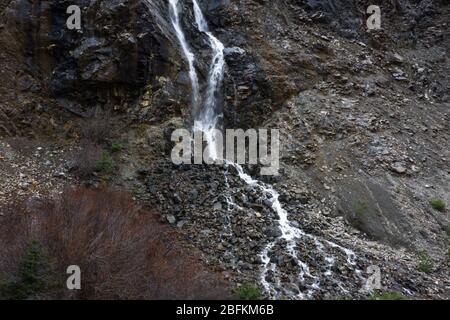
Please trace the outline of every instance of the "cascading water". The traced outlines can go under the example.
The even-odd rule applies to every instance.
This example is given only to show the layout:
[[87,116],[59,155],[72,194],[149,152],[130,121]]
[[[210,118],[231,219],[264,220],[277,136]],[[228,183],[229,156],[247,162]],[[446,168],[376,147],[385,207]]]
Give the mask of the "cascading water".
[[212,160],[216,160],[219,156],[217,149],[215,134],[221,115],[218,111],[217,98],[222,83],[225,63],[224,54],[224,46],[210,31],[206,20],[197,1],[193,0],[193,9],[198,30],[208,36],[213,53],[213,57],[208,78],[208,84],[205,101],[201,106],[201,100],[198,76],[195,67],[195,56],[191,51],[182,28],[179,15],[178,0],[169,0],[171,21],[185,57],[189,66],[189,72],[193,94],[194,124],[194,131],[202,131],[209,147],[209,156]]
[[[273,298],[279,298],[282,296],[277,288],[280,286],[280,278],[275,278],[275,284],[270,283],[265,279],[269,271],[276,273],[276,265],[272,263],[269,254],[273,249],[277,242],[285,242],[287,252],[294,260],[299,268],[298,282],[303,283],[306,277],[312,279],[311,289],[306,295],[293,283],[294,289],[291,296],[301,299],[310,298],[314,291],[319,289],[320,281],[319,277],[312,274],[308,265],[299,258],[296,251],[298,242],[305,238],[313,241],[318,252],[322,255],[325,262],[327,262],[326,270],[323,274],[328,277],[332,275],[331,269],[334,265],[335,261],[334,257],[327,255],[324,249],[326,245],[332,248],[340,250],[346,255],[347,262],[350,266],[354,266],[356,257],[354,252],[350,250],[332,242],[306,233],[297,227],[294,227],[288,217],[288,213],[283,207],[279,199],[279,194],[273,187],[262,182],[254,179],[249,175],[245,173],[243,167],[233,162],[227,162],[227,164],[235,167],[240,178],[248,185],[260,191],[263,197],[272,204],[272,208],[277,214],[279,218],[278,222],[282,235],[274,241],[267,244],[261,253],[260,257],[264,265],[260,280],[266,292]],[[355,270],[359,277],[360,271]]]
[[[310,298],[315,290],[320,289],[320,278],[318,274],[314,275],[309,266],[299,258],[297,252],[300,241],[308,240],[313,242],[316,250],[326,264],[322,276],[331,277],[336,258],[326,252],[326,247],[342,251],[346,256],[347,264],[353,267],[359,276],[359,271],[354,268],[356,258],[354,252],[330,241],[306,233],[294,225],[289,219],[288,213],[283,207],[280,201],[278,192],[271,186],[255,179],[246,174],[242,166],[230,161],[226,161],[226,166],[235,168],[241,180],[253,189],[258,190],[262,197],[271,204],[271,208],[278,216],[278,224],[281,234],[278,238],[266,245],[260,254],[260,258],[262,262],[262,269],[260,281],[267,295],[273,298],[279,298],[284,295],[281,289],[281,276],[276,264],[272,260],[270,256],[274,251],[277,245],[283,244],[286,252],[295,262],[298,267],[298,278],[293,280],[290,296],[299,299]],[[206,20],[197,1],[193,0],[193,9],[197,26],[199,32],[207,35],[213,53],[213,57],[208,77],[208,84],[204,103],[199,107],[200,97],[198,79],[195,67],[195,56],[190,50],[180,24],[177,0],[169,0],[171,12],[171,20],[184,54],[188,62],[193,91],[194,108],[198,107],[199,112],[195,114],[193,130],[203,131],[208,147],[210,159],[217,160],[220,154],[216,147],[214,134],[218,128],[219,119],[224,116],[218,109],[218,98],[224,75],[225,60],[224,55],[224,46],[210,31]],[[310,279],[310,287],[307,293],[301,291],[298,284],[303,284],[306,279]],[[233,203],[231,199],[227,198],[229,207],[243,211],[240,207]],[[224,227],[229,233],[231,223],[228,217]],[[269,272],[273,275],[271,281],[266,280]],[[227,187],[229,179],[225,175]]]
[[179,41],[184,55],[188,63],[189,67],[189,74],[191,82],[192,90],[192,94],[193,106],[195,109],[199,107],[200,101],[200,94],[198,76],[195,67],[195,56],[191,51],[186,39],[185,35],[182,29],[180,19],[179,17],[178,0],[169,0],[169,4],[170,18],[175,31],[177,37]]
[[213,53],[213,58],[211,63],[211,67],[208,78],[208,84],[205,101],[199,113],[196,117],[194,123],[194,130],[202,131],[209,146],[209,155],[211,159],[215,160],[219,157],[219,153],[217,147],[215,134],[221,114],[218,110],[218,101],[217,97],[219,94],[220,88],[222,84],[225,63],[224,52],[225,47],[209,30],[208,24],[198,4],[197,0],[193,0],[193,6],[196,23],[199,31],[206,34],[208,36]]

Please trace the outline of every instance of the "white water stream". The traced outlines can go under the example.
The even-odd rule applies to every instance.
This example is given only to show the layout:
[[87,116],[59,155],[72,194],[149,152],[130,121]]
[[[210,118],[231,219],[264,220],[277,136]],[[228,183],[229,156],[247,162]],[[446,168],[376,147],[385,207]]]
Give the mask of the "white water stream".
[[[278,192],[271,186],[260,181],[254,179],[244,171],[243,167],[233,162],[226,162],[227,166],[231,166],[235,168],[241,180],[259,192],[267,200],[272,204],[272,209],[279,217],[278,224],[282,234],[274,241],[267,244],[260,254],[262,265],[262,271],[260,277],[260,281],[267,295],[273,298],[279,298],[283,296],[281,288],[281,272],[276,264],[272,262],[270,257],[276,245],[281,243],[285,244],[285,251],[295,262],[298,267],[298,278],[292,284],[291,296],[300,299],[310,298],[314,292],[320,288],[320,276],[310,271],[310,267],[298,257],[299,244],[303,240],[311,240],[315,245],[315,249],[326,264],[326,271],[321,275],[327,277],[332,277],[332,268],[336,261],[336,257],[326,252],[326,248],[337,249],[343,252],[346,256],[347,264],[354,269],[356,256],[351,250],[329,241],[306,233],[291,223],[288,213],[283,207],[280,201]],[[171,20],[184,55],[189,65],[189,72],[192,85],[194,108],[198,108],[199,112],[195,116],[193,129],[203,131],[208,145],[211,159],[217,159],[220,154],[216,147],[214,133],[218,126],[222,114],[218,109],[218,100],[224,75],[225,60],[224,55],[224,45],[210,31],[206,20],[197,1],[193,0],[193,10],[198,31],[208,37],[213,56],[208,76],[208,85],[203,103],[199,105],[202,100],[199,88],[199,82],[195,66],[195,56],[191,51],[181,26],[178,0],[169,0]],[[304,283],[307,278],[310,282],[308,292],[302,292],[297,284]],[[227,199],[229,206],[239,207],[232,202],[230,198]],[[230,233],[230,221],[227,219],[226,231]],[[272,281],[267,280],[269,272],[272,273]]]
[[178,0],[169,0],[169,10],[170,18],[184,55],[188,63],[189,67],[189,74],[191,82],[192,88],[192,93],[193,107],[198,108],[200,101],[199,85],[198,76],[195,67],[195,57],[190,48],[186,40],[185,34],[182,29],[179,15]]
[[205,101],[194,121],[194,131],[198,130],[204,132],[205,138],[209,147],[210,158],[214,160],[218,159],[219,155],[217,148],[215,134],[219,120],[222,116],[221,112],[219,112],[217,103],[224,74],[225,61],[224,54],[224,46],[209,30],[208,24],[201,10],[197,0],[193,0],[193,7],[196,23],[199,31],[207,35],[209,39],[213,55],[211,66],[208,77],[208,84]]

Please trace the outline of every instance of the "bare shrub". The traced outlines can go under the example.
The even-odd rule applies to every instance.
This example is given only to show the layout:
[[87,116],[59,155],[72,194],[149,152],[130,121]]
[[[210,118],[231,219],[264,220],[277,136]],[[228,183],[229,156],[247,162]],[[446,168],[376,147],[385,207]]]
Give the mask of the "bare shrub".
[[87,141],[83,141],[80,147],[80,150],[73,154],[73,158],[74,166],[74,170],[77,175],[82,178],[87,178],[91,176],[98,168],[99,162],[101,161],[103,153],[103,149],[98,145]]
[[85,140],[95,144],[101,144],[106,142],[110,137],[112,132],[111,123],[111,118],[109,113],[102,112],[91,119],[86,120],[82,123],[81,132],[81,136],[82,140]]
[[111,155],[101,146],[105,146],[111,137],[112,133],[111,117],[108,112],[101,111],[97,111],[95,115],[92,119],[86,119],[81,123],[80,132],[81,137],[80,142],[80,150],[73,155],[74,170],[76,174],[82,178],[88,178],[96,171],[101,171],[106,174],[111,173],[114,169],[115,165]]
[[[199,263],[197,251],[186,251],[178,234],[168,226],[161,224],[155,215],[138,209],[127,194],[105,190],[91,190],[82,188],[66,190],[56,201],[45,201],[32,210],[28,211],[19,206],[14,208],[14,214],[10,213],[0,219],[0,286],[2,278],[20,273],[20,266],[31,243],[38,243],[49,258],[55,274],[51,277],[57,286],[46,285],[44,292],[36,292],[32,298],[119,299],[206,299],[227,298],[229,290],[216,274],[209,271]],[[78,265],[82,271],[82,290],[76,292],[65,289],[66,269],[70,265]]]

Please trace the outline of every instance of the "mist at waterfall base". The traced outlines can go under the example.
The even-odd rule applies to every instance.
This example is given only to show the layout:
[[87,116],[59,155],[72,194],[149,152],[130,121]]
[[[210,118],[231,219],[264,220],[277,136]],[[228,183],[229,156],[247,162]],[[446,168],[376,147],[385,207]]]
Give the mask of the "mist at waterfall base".
[[[326,252],[326,247],[340,250],[346,257],[346,262],[361,279],[361,272],[356,267],[356,256],[354,252],[335,243],[307,233],[295,226],[289,219],[289,214],[283,207],[279,199],[279,193],[270,185],[254,179],[246,173],[243,167],[235,162],[227,161],[225,166],[234,168],[241,180],[251,188],[258,191],[267,203],[271,203],[271,209],[278,215],[278,226],[281,231],[281,235],[273,241],[268,243],[259,255],[262,262],[259,280],[267,297],[275,299],[285,297],[287,292],[290,298],[299,299],[307,299],[312,298],[314,292],[320,290],[321,277],[333,277],[332,269],[337,259],[333,254]],[[217,96],[222,87],[222,81],[224,76],[225,64],[224,51],[225,47],[221,41],[213,35],[197,0],[193,0],[193,10],[198,33],[207,35],[213,57],[210,67],[206,92],[203,98],[200,92],[199,79],[195,65],[196,58],[187,42],[180,20],[180,6],[178,0],[169,0],[170,18],[182,51],[188,64],[192,90],[193,112],[195,116],[194,120],[193,131],[202,131],[205,135],[211,159],[218,159],[216,133],[219,120],[223,115],[218,109]],[[284,243],[284,250],[294,261],[298,269],[298,277],[293,280],[289,288],[283,288],[281,272],[275,261],[271,258],[275,245]],[[325,270],[312,272],[309,266],[299,258],[297,251],[302,240],[311,240],[314,244],[317,251],[326,263]],[[307,279],[312,283],[306,291],[300,289],[300,284],[304,284]],[[245,210],[232,202],[231,196],[227,198],[230,206],[239,210]],[[347,290],[338,284],[344,294]],[[229,173],[226,169],[225,176],[225,182]],[[270,272],[272,280],[267,279]]]

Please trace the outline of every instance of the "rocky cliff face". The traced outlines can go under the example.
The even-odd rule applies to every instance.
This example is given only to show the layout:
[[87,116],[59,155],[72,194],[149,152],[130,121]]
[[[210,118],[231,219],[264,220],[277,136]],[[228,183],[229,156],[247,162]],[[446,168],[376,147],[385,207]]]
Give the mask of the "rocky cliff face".
[[[429,200],[438,198],[450,204],[449,133],[449,7],[447,1],[381,1],[382,30],[368,31],[365,25],[369,1],[328,1],[202,0],[201,4],[214,33],[226,46],[226,71],[220,102],[225,115],[225,126],[230,128],[271,127],[280,129],[282,136],[282,175],[271,180],[279,191],[291,219],[305,230],[354,250],[358,256],[357,269],[363,272],[371,265],[381,266],[385,289],[419,297],[448,297],[449,278],[448,238],[450,222],[449,211],[440,212],[432,208]],[[159,209],[163,218],[187,234],[189,240],[204,252],[209,262],[235,282],[259,282],[261,248],[277,235],[276,216],[257,194],[247,189],[233,172],[225,185],[222,168],[172,166],[169,158],[171,146],[169,139],[171,130],[190,123],[190,85],[187,66],[169,21],[167,0],[65,1],[14,0],[1,2],[0,47],[0,129],[1,136],[27,136],[65,139],[71,122],[82,122],[100,109],[108,109],[117,123],[116,138],[126,142],[126,150],[118,162],[120,168],[110,179],[111,183],[133,190],[140,200]],[[365,297],[360,291],[364,281],[345,262],[345,255],[337,255],[333,279],[322,278],[322,287],[312,297],[319,298],[343,296]],[[191,2],[181,1],[182,24],[190,44],[199,58],[196,66],[204,87],[211,55],[206,37],[195,31]],[[327,271],[323,258],[314,243],[298,243],[299,256],[313,266],[312,272]],[[270,257],[283,270],[281,286],[289,287],[297,268],[281,252]],[[68,4],[78,4],[82,9],[82,31],[69,30],[65,27]],[[434,261],[431,273],[420,271],[424,251]],[[230,195],[243,211],[230,208],[224,195]],[[314,285],[306,282],[301,289],[306,291]],[[249,167],[249,171],[257,175],[258,168]]]
[[[53,96],[69,98],[82,102],[94,104],[104,102],[113,97],[125,98],[129,96],[136,96],[140,90],[160,76],[171,74],[169,60],[174,51],[167,25],[158,5],[152,5],[151,11],[144,1],[115,1],[111,2],[97,1],[24,1],[14,1],[5,14],[5,25],[9,38],[19,48],[14,52],[23,62],[28,61],[28,70],[24,70],[37,81],[43,82]],[[66,11],[71,3],[82,7],[82,30],[69,30],[66,26],[66,21],[69,16]],[[12,44],[5,42],[5,47]]]

